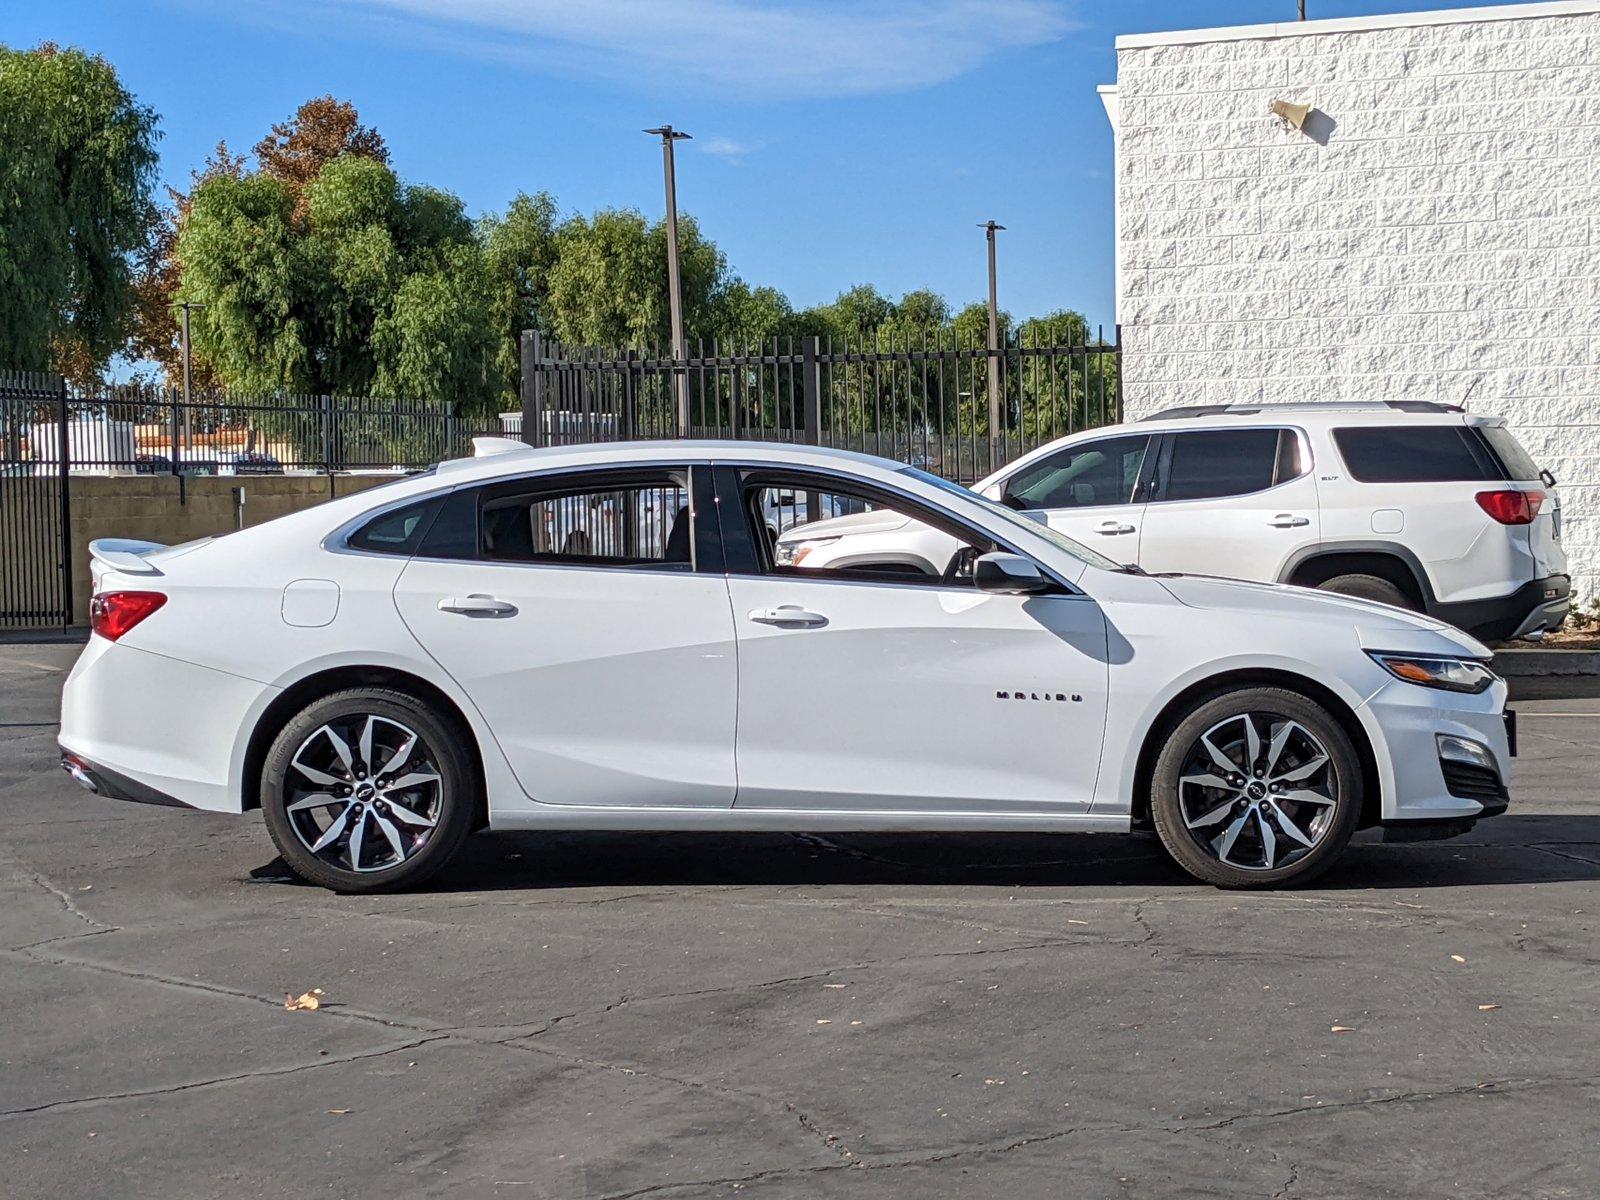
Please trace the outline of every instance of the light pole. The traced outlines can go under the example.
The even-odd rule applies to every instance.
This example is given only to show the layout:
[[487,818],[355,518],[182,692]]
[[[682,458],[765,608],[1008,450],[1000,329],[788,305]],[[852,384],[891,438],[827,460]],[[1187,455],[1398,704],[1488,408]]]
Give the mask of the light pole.
[[191,360],[190,315],[192,309],[205,307],[204,303],[184,301],[177,304],[181,311],[182,390],[184,410],[184,418],[183,423],[185,448],[193,449],[191,417]]
[[998,315],[996,261],[996,234],[1006,228],[991,219],[981,225],[986,231],[988,262],[988,411],[990,454],[989,470],[993,471],[997,466],[1000,418],[1001,381],[1000,358],[1000,335]]
[[[687,358],[687,352],[682,310],[681,269],[678,242],[674,145],[677,140],[687,139],[692,136],[667,124],[643,132],[660,137],[662,142],[666,208],[669,298],[672,352],[675,364],[680,364]],[[690,431],[690,414],[686,371],[679,365],[673,371],[679,436],[687,437]]]

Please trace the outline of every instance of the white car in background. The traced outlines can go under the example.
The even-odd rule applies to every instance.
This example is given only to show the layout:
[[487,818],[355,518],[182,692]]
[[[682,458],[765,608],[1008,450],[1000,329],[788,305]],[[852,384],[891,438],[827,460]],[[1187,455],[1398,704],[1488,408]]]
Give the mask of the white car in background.
[[[1156,832],[1175,861],[1199,879],[1233,887],[1307,880],[1334,862],[1357,827],[1380,824],[1397,837],[1451,836],[1506,808],[1511,737],[1505,690],[1480,643],[1436,621],[1360,600],[1215,579],[1146,576],[969,491],[883,459],[806,447],[734,442],[621,443],[538,450],[484,438],[477,456],[220,538],[174,547],[108,540],[94,542],[93,634],[63,690],[62,765],[87,788],[111,797],[235,813],[259,808],[286,863],[305,879],[348,892],[413,885],[443,866],[473,829]],[[907,575],[893,558],[829,565],[776,553],[767,515],[802,494],[827,511],[865,509],[934,527],[955,541],[954,570]],[[577,548],[543,538],[551,511],[611,512],[609,527]],[[641,538],[639,512],[671,515],[664,537]]]
[[[980,494],[1044,520],[1051,528],[1152,573],[1177,571],[1313,587],[1427,613],[1487,640],[1539,635],[1560,627],[1571,601],[1556,482],[1523,449],[1500,419],[1432,403],[1208,406],[1170,412],[1142,421],[1074,434],[1041,447],[975,485]],[[956,542],[932,528],[870,514],[792,529],[780,539],[779,555],[820,566],[865,556],[895,561],[907,572],[938,576],[949,569]]]

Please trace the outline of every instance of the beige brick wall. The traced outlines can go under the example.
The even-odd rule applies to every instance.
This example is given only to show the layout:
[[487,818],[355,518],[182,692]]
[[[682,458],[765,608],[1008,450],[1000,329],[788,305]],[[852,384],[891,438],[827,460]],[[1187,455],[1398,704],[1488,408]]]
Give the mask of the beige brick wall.
[[[1429,399],[1505,415],[1530,451],[1560,479],[1575,583],[1584,595],[1600,596],[1600,11],[1600,5],[1573,3],[1500,9],[1496,20],[1471,15],[1318,22],[1171,36],[1164,45],[1119,39],[1117,173],[1119,300],[1128,412],[1135,416],[1178,404],[1359,399]],[[1276,97],[1316,106],[1308,133],[1282,127],[1267,111]]]

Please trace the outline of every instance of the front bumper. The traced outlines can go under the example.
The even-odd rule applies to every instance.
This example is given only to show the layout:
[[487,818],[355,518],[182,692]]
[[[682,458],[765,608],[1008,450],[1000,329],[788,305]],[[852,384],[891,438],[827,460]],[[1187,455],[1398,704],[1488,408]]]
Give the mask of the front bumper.
[[[1460,826],[1451,832],[1461,832],[1477,820],[1505,812],[1515,720],[1506,716],[1506,683],[1498,680],[1480,696],[1447,692],[1396,680],[1379,689],[1366,704],[1381,734],[1386,784],[1378,823],[1388,829],[1421,831],[1427,826]],[[1439,735],[1465,739],[1486,748],[1493,766],[1476,771],[1441,758]]]
[[1428,614],[1468,632],[1481,640],[1503,640],[1558,629],[1565,620],[1571,605],[1570,576],[1554,575],[1528,582],[1507,595],[1487,599],[1432,605]]

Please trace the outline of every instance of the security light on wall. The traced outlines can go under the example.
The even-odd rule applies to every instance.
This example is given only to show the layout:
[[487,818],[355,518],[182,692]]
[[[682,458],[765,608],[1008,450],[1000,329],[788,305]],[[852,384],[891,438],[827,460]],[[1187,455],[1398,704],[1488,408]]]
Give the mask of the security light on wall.
[[1275,98],[1270,105],[1270,111],[1288,126],[1298,130],[1303,130],[1306,122],[1313,110],[1313,106],[1309,104],[1298,104]]

